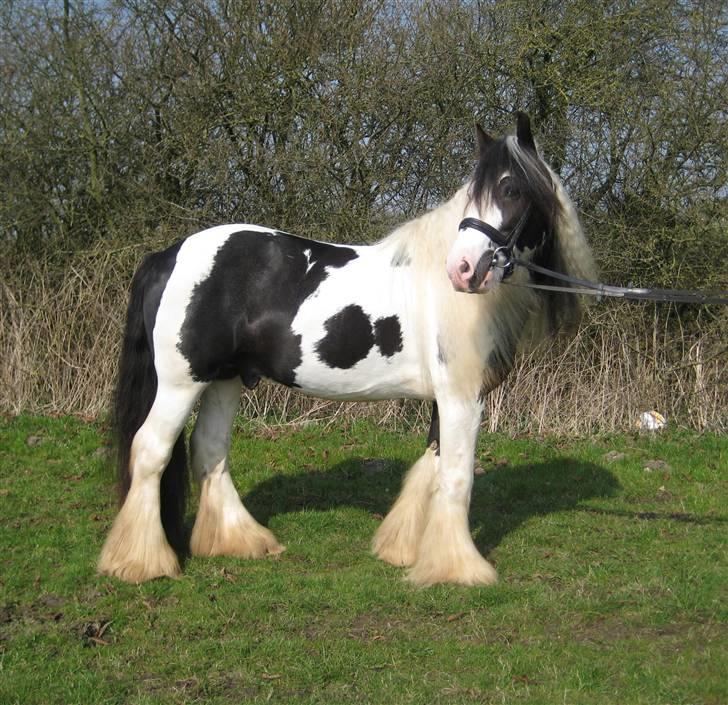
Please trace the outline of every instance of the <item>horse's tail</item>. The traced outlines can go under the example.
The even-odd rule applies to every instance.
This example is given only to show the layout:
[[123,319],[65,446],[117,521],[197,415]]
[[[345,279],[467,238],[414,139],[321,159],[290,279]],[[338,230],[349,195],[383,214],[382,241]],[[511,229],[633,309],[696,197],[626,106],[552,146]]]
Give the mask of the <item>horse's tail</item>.
[[[151,274],[156,273],[156,257],[152,254],[141,265],[133,278],[118,369],[118,374],[113,402],[112,427],[116,451],[117,473],[120,504],[124,502],[131,485],[131,471],[130,464],[132,443],[137,432],[147,418],[157,392],[157,377],[151,340],[151,331],[147,331],[144,313],[148,282]],[[184,528],[183,523],[189,485],[184,431],[182,431],[173,448],[169,462],[163,473],[160,487],[161,517],[167,538],[171,545],[179,550],[183,547]]]

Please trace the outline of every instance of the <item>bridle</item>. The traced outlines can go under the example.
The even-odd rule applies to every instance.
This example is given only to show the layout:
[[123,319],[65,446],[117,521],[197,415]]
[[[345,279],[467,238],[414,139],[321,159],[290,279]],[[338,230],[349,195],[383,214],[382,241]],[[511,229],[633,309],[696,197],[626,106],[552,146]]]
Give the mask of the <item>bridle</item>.
[[489,237],[497,246],[493,253],[489,269],[499,268],[503,269],[503,280],[512,274],[515,263],[513,250],[529,219],[531,212],[531,204],[528,204],[513,229],[507,234],[485,222],[477,218],[469,217],[462,220],[459,225],[458,231],[470,229],[478,231]]

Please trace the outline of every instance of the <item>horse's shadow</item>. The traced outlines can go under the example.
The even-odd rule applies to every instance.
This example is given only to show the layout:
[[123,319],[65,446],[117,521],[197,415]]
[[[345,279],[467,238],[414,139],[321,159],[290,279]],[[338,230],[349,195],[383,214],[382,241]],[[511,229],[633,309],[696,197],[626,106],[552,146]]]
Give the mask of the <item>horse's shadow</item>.
[[[619,483],[611,472],[600,466],[572,458],[561,458],[538,463],[520,463],[496,467],[475,478],[470,515],[471,526],[476,530],[476,544],[486,553],[496,547],[509,534],[530,518],[574,508],[586,499],[612,496],[619,489]],[[380,518],[388,512],[399,491],[404,473],[408,465],[402,460],[369,460],[353,458],[339,463],[328,469],[315,470],[294,475],[277,476],[260,483],[244,497],[245,504],[258,521],[267,525],[271,518],[283,514],[305,510],[324,511],[340,507],[353,507],[362,509]]]

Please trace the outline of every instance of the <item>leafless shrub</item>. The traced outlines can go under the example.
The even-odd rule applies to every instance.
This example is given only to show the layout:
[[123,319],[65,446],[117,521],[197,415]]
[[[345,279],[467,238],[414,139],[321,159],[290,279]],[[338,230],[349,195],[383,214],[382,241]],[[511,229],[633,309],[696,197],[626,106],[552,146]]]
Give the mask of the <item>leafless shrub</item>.
[[[472,124],[476,119],[497,134],[511,127],[516,108],[531,112],[543,155],[560,175],[578,207],[607,282],[709,289],[728,289],[725,97],[726,88],[724,2],[672,3],[649,0],[623,7],[576,0],[559,3],[368,0],[332,0],[321,3],[140,2],[125,0],[102,3],[16,1],[0,3],[0,173],[3,185],[0,213],[0,411],[101,415],[110,396],[128,284],[142,254],[208,225],[224,222],[257,222],[336,242],[368,242],[447,197],[464,177],[473,153]],[[640,410],[656,406],[676,423],[698,428],[726,428],[725,311],[620,303],[597,304],[577,337],[520,360],[510,380],[489,398],[486,425],[494,430],[578,432],[629,427]],[[305,399],[281,388],[264,385],[243,399],[243,414],[270,423],[369,416],[387,424],[423,424],[428,411],[422,403],[346,404]]]

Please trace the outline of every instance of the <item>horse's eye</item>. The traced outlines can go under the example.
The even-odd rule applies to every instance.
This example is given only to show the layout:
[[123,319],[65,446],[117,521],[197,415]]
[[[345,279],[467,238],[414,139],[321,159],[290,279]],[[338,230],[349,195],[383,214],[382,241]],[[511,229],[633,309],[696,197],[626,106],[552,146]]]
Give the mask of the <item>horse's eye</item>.
[[520,191],[512,179],[506,176],[501,182],[501,187],[504,197],[510,200],[514,200],[520,197],[521,194]]

